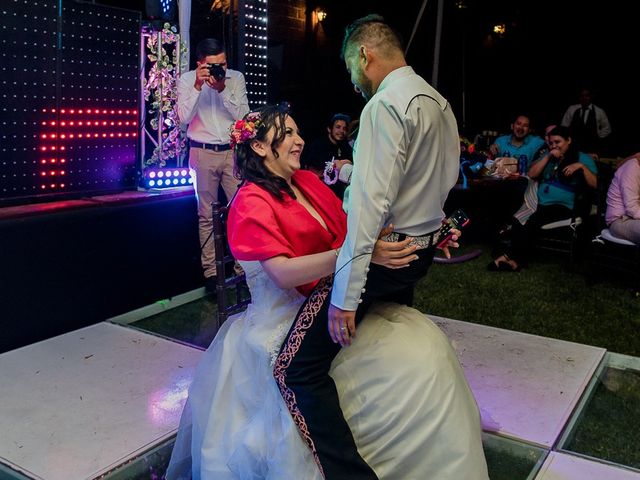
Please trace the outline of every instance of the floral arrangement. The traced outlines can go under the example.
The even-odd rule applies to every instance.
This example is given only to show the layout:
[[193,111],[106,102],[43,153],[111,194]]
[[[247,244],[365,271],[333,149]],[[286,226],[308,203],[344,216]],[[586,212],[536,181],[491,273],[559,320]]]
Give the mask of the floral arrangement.
[[237,144],[245,142],[256,137],[258,129],[262,126],[261,114],[258,112],[251,112],[246,115],[245,119],[238,120],[231,125],[230,130],[230,145],[233,150]]
[[461,136],[460,139],[460,173],[463,180],[463,188],[466,188],[467,182],[467,177],[474,178],[488,174],[487,166],[488,166],[487,160],[490,158],[490,155],[484,152],[479,150],[475,144],[466,138]]
[[162,142],[157,142],[149,136],[155,145],[152,156],[144,162],[149,165],[165,166],[168,159],[178,158],[186,151],[186,134],[180,127],[177,106],[177,78],[179,71],[179,64],[181,55],[186,53],[186,46],[180,37],[175,26],[165,23],[161,32],[150,32],[147,39],[146,48],[150,52],[147,57],[151,65],[147,77],[143,79],[142,86],[145,100],[151,119],[149,123],[153,130],[161,129]]
[[461,156],[465,156],[465,154],[467,154],[471,155],[476,151],[476,147],[474,143],[470,142],[466,137],[460,137],[460,144]]

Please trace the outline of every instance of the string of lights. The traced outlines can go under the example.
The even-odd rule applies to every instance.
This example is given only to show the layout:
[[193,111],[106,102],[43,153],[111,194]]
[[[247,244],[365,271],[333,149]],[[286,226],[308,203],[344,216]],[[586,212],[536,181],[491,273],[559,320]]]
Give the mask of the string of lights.
[[267,96],[268,36],[267,32],[268,20],[268,9],[267,0],[245,0],[240,5],[240,15],[241,23],[239,44],[240,48],[240,62],[243,69],[246,81],[249,104],[253,108],[267,104]]

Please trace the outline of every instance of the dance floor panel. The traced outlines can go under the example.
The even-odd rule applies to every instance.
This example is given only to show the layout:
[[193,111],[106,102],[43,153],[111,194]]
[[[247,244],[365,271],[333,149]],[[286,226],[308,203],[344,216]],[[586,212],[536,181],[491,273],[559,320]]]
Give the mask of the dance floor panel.
[[434,316],[430,316],[447,335],[452,342],[483,415],[488,414],[499,426],[499,434],[547,448],[552,448],[607,350],[600,348]]
[[640,480],[640,473],[614,466],[596,462],[587,459],[558,452],[550,452],[539,473],[534,480]]
[[[3,406],[0,412],[0,479],[85,479],[106,478],[117,480],[162,475],[166,466],[186,395],[202,351],[137,329],[108,322],[104,322],[0,355],[0,374],[3,379]],[[557,451],[559,438],[568,425],[573,424],[587,401],[578,402],[608,359],[603,349],[439,317],[431,316],[452,341],[483,415],[498,423],[497,433],[484,433],[483,440],[493,480],[545,480],[640,479],[640,472]],[[189,303],[173,308],[176,313],[189,307]],[[8,471],[3,465],[22,473],[24,477]]]
[[194,371],[202,351],[119,325],[104,322],[18,349],[0,355],[0,376],[3,380],[0,416],[0,461],[30,477],[51,480],[87,479],[97,477],[126,462],[143,451],[175,434]]

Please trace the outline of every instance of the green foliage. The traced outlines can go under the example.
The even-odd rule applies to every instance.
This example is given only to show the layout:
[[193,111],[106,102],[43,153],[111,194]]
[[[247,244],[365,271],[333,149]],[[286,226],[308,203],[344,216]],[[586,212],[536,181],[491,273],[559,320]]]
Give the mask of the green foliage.
[[540,259],[518,272],[490,272],[485,268],[491,259],[490,251],[486,246],[470,245],[461,248],[457,255],[476,248],[485,250],[480,258],[461,264],[433,265],[426,278],[420,282],[416,291],[416,308],[427,313],[454,319],[601,347],[613,352],[640,357],[640,299],[632,295],[628,287],[608,281],[589,286],[583,272],[570,271],[561,259]]
[[[162,145],[157,145],[151,157],[145,161],[147,165],[165,166],[168,159],[179,157],[186,147],[186,138],[180,127],[177,106],[177,80],[176,71],[180,61],[180,55],[186,51],[186,46],[177,33],[176,28],[168,23],[165,23],[159,36],[154,32],[147,37],[146,47],[148,52],[147,57],[151,66],[148,72],[147,77],[143,79],[143,91],[151,118],[150,123],[152,129],[156,130],[163,126]],[[160,40],[161,45],[157,45]]]

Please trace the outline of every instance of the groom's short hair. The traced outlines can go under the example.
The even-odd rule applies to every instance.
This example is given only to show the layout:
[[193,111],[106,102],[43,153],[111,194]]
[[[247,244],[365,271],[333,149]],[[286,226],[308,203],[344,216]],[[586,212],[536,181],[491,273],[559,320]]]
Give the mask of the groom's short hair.
[[347,27],[343,41],[341,53],[341,58],[344,59],[352,54],[352,49],[362,44],[367,44],[373,47],[388,51],[395,50],[403,51],[402,40],[397,31],[387,24],[385,20],[381,15],[371,14],[356,20]]

